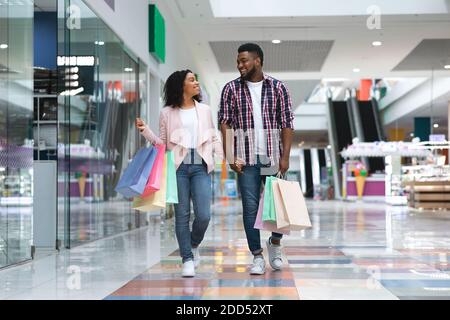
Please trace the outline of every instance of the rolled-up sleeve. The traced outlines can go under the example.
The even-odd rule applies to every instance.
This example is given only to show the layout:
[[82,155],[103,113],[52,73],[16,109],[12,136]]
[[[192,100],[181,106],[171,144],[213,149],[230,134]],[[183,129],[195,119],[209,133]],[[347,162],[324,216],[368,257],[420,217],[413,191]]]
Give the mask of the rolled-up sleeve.
[[222,92],[219,110],[218,118],[218,122],[221,124],[226,124],[232,126],[234,117],[234,111],[235,107],[234,102],[234,97],[232,88],[230,84],[228,83],[224,88]]
[[280,129],[290,128],[294,130],[294,117],[295,119],[294,113],[292,109],[292,101],[288,90],[286,86],[281,81],[278,88],[279,96],[279,101],[277,110],[278,112],[278,125]]

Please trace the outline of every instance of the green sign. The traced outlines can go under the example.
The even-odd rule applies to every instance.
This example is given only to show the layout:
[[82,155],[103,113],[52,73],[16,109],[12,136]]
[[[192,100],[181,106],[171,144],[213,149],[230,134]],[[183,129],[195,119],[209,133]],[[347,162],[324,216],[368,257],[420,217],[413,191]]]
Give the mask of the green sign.
[[149,7],[149,50],[152,55],[162,63],[166,62],[165,61],[165,23],[164,19],[161,14],[157,8],[155,4],[150,4]]

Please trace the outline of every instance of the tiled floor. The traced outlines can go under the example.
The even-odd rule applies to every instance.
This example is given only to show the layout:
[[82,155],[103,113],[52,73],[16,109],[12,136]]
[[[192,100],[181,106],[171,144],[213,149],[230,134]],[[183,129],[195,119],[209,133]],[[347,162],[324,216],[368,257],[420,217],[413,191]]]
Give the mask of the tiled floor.
[[[308,202],[313,228],[306,231],[292,233],[283,239],[284,271],[273,272],[268,264],[265,276],[251,276],[248,272],[252,258],[248,251],[242,223],[241,202],[217,202],[213,209],[213,216],[201,250],[202,261],[195,278],[185,279],[181,278],[181,267],[174,235],[173,220],[160,224],[158,219],[148,227],[94,242],[10,269],[0,271],[0,299],[106,299],[110,300],[137,299],[242,299],[246,300],[273,299],[369,299],[450,299],[450,213],[410,212],[405,208],[376,204],[333,202]],[[68,272],[71,266],[79,266],[81,271],[80,288],[76,289],[71,288],[72,273]],[[269,233],[263,231],[262,242],[268,237]]]
[[[450,213],[410,212],[405,208],[387,206],[383,204],[373,204],[334,202],[309,202],[309,206],[313,229],[301,232],[294,232],[283,240],[285,265],[283,271],[274,273],[267,264],[268,270],[264,276],[251,276],[248,272],[252,258],[248,251],[243,229],[240,202],[216,203],[211,224],[201,250],[202,262],[194,279],[183,279],[180,275],[181,269],[178,251],[174,251],[160,262],[107,297],[108,300],[133,299],[278,299],[374,299],[450,299]],[[263,232],[262,241],[268,237],[270,233]]]

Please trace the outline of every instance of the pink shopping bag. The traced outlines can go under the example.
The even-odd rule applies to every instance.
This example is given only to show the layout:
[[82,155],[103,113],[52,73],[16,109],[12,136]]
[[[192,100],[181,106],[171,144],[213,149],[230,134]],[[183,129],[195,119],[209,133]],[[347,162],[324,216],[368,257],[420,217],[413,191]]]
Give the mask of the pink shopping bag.
[[161,186],[161,183],[164,164],[164,160],[166,145],[156,145],[155,147],[158,153],[154,164],[148,180],[144,191],[141,197],[146,197],[159,190]]
[[264,221],[263,222],[262,217],[264,202],[264,192],[263,192],[260,197],[260,201],[257,215],[254,227],[256,229],[264,230],[278,233],[286,235],[290,235],[290,231],[289,227],[281,228],[277,228],[276,222],[272,222]]

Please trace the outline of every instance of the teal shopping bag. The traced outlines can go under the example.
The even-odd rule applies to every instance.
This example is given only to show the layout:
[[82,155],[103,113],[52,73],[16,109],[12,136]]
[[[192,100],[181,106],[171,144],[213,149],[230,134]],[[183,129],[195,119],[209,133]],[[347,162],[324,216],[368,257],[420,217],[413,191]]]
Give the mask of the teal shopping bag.
[[178,191],[177,187],[176,168],[174,159],[174,155],[172,151],[168,151],[167,154],[167,164],[166,169],[167,167],[166,180],[167,178],[166,187],[166,203],[178,204]]
[[262,220],[265,221],[272,222],[276,222],[276,218],[275,207],[273,191],[272,185],[272,181],[277,178],[273,177],[266,177],[265,187],[264,192],[264,202]]

